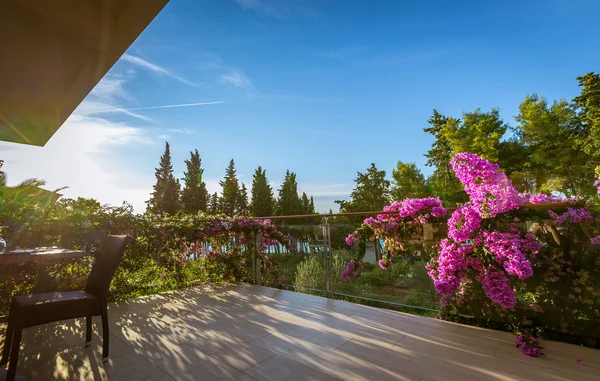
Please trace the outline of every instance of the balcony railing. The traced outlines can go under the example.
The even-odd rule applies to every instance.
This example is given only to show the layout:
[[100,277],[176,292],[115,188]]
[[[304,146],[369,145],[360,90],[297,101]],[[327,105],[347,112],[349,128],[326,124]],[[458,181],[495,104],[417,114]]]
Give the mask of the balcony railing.
[[[244,232],[230,226],[220,227],[227,233],[216,236],[199,234],[198,227],[204,217],[153,219],[127,215],[98,219],[80,219],[76,221],[50,221],[7,236],[9,242],[21,242],[23,246],[50,245],[89,249],[91,233],[98,230],[132,234],[137,240],[129,249],[113,282],[111,296],[115,301],[199,284],[233,280],[265,285],[433,316],[441,310],[440,297],[435,290],[425,268],[435,245],[446,233],[446,223],[423,224],[418,235],[406,240],[406,250],[394,258],[391,268],[384,270],[377,263],[385,249],[382,241],[375,240],[348,247],[344,239],[358,227],[364,218],[387,212],[369,212],[269,217],[279,232],[294,238],[285,244],[274,242],[265,245],[261,234]],[[580,298],[573,283],[579,279],[570,275],[551,279],[553,287],[544,291],[551,303],[538,303],[535,295],[537,284],[530,284],[518,297],[523,301],[531,300],[540,311],[523,311],[523,317],[545,327],[556,339],[581,341],[587,340],[591,346],[600,341],[599,315],[593,299]],[[5,311],[12,294],[47,290],[79,288],[86,278],[91,259],[83,258],[48,264],[41,270],[32,264],[5,266],[0,276],[0,310]],[[598,280],[599,253],[596,248],[594,252],[586,254],[586,262],[560,265],[571,274],[585,269],[588,279],[582,290],[591,295],[600,295]],[[492,308],[483,302],[458,312],[458,316],[464,321],[502,328],[507,322],[497,313],[479,315],[472,311]],[[340,276],[349,260],[363,258],[360,275],[348,280]],[[54,284],[43,284],[35,276],[41,271],[49,274]],[[570,204],[525,206],[532,209],[562,208]],[[573,234],[566,227],[559,232],[568,241]],[[590,307],[575,318],[569,311],[582,311],[585,306]],[[527,230],[534,222],[525,220],[521,224]],[[550,232],[542,240],[545,246],[552,236]],[[553,261],[540,262],[545,270]],[[210,256],[219,256],[219,261],[211,263]],[[224,225],[232,223],[224,218]]]

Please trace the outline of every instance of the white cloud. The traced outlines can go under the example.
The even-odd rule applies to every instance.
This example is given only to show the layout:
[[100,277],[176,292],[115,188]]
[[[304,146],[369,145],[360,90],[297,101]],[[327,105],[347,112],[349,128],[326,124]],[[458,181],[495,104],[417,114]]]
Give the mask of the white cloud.
[[199,53],[197,60],[197,68],[200,70],[220,70],[223,66],[223,62],[222,58],[218,55],[214,53],[208,52]]
[[291,13],[289,9],[285,6],[279,3],[271,4],[264,0],[235,0],[236,3],[241,7],[246,10],[251,10],[261,14],[274,17],[280,19],[285,19],[291,17]]
[[[47,189],[54,189],[65,186],[70,187],[62,192],[65,197],[93,197],[104,203],[118,205],[125,200],[132,202],[137,212],[142,212],[146,208],[144,203],[152,189],[153,175],[141,176],[132,168],[127,168],[119,158],[111,149],[117,146],[146,144],[150,142],[143,129],[120,123],[116,123],[105,119],[73,114],[44,147],[38,147],[5,143],[0,143],[5,161],[5,167],[10,185],[31,177],[41,178],[47,181]],[[129,184],[123,184],[122,178],[127,178]]]
[[299,184],[299,192],[306,192],[309,197],[312,195],[316,198],[320,198],[349,197],[355,184]]
[[188,129],[167,129],[168,132],[183,134],[187,135],[194,134],[195,132],[194,130]]
[[126,83],[132,79],[132,75],[122,75],[108,74],[97,84],[91,92],[91,95],[98,97],[98,98],[115,100],[117,98],[131,100],[131,96],[127,92],[124,87]]
[[100,81],[87,97],[74,112],[75,115],[86,116],[103,112],[110,112],[123,114],[143,120],[152,123],[152,119],[129,110],[121,109],[119,102],[123,100],[131,101],[135,99],[125,90],[125,84],[133,79],[132,75],[122,75],[108,74]]
[[[149,121],[151,121],[151,119],[133,112],[133,111],[146,110],[163,109],[170,108],[193,107],[199,106],[210,105],[223,104],[223,101],[214,101],[210,102],[205,102],[193,103],[179,104],[165,105],[151,106],[131,108],[120,108],[112,106],[107,106],[101,103],[83,106],[85,110],[83,112],[87,115],[103,113],[110,113],[119,112],[142,119]],[[102,108],[102,106],[106,106],[106,108]]]
[[91,116],[95,114],[106,113],[119,113],[140,119],[149,122],[154,122],[151,118],[145,116],[138,113],[133,112],[129,110],[120,108],[110,104],[98,99],[94,99],[94,97],[90,98],[92,99],[88,99],[80,105],[74,113],[75,115],[86,116]]
[[[320,183],[317,184],[298,182],[298,192],[300,196],[304,191],[308,197],[312,196],[316,199],[330,199],[349,198],[352,191],[355,186],[353,183],[332,183],[334,184]],[[277,181],[270,181],[269,184],[276,195],[281,186],[284,179]]]
[[[118,74],[113,73],[106,75],[48,142],[44,147],[38,147],[0,142],[0,150],[5,161],[4,169],[8,174],[9,184],[16,184],[25,179],[34,177],[46,180],[48,190],[68,186],[62,193],[66,197],[85,197],[94,198],[103,203],[118,205],[125,200],[133,204],[136,212],[144,212],[145,202],[149,197],[155,180],[152,170],[141,172],[124,156],[129,150],[156,143],[157,137],[141,126],[126,122],[115,122],[109,117],[113,112],[130,116],[145,122],[152,122],[152,119],[138,113],[138,110],[160,109],[221,104],[221,101],[128,108],[123,107],[125,101],[136,103],[135,97],[127,91],[126,86],[134,78],[135,72],[129,70]],[[156,65],[136,57],[126,55],[126,60],[144,68],[181,80],[179,77]],[[158,137],[162,139],[168,138],[170,133],[191,134],[193,130],[181,128],[160,131],[164,134]],[[211,181],[209,189],[219,190],[218,180]]]
[[244,88],[248,87],[252,87],[251,81],[247,78],[244,74],[237,70],[232,70],[227,73],[221,76],[221,80],[227,83],[233,84],[235,87]]
[[219,183],[222,179],[215,179],[207,178],[202,180],[206,183],[206,185],[207,191],[211,194],[215,193],[221,194],[222,189]]
[[174,73],[164,68],[149,61],[143,59],[139,57],[128,54],[124,54],[120,59],[121,60],[130,63],[159,74],[165,75],[183,83],[192,86],[196,86],[198,85],[181,77]]
[[216,54],[208,52],[199,53],[198,60],[199,64],[195,67],[199,70],[206,72],[208,77],[213,78],[217,78],[221,84],[228,86],[232,85],[238,88],[255,93],[258,91],[257,90],[248,76],[242,71],[226,63],[221,57]]

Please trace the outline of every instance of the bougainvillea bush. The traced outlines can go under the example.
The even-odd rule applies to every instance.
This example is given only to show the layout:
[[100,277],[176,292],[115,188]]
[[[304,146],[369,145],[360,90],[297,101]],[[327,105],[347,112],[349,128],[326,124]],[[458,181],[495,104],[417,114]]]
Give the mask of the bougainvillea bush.
[[[430,198],[410,199],[395,202],[383,209],[384,213],[365,219],[362,225],[355,231],[348,235],[346,242],[348,246],[353,246],[361,240],[382,240],[386,250],[378,264],[383,270],[391,267],[394,256],[405,252],[408,244],[414,240],[420,240],[423,234],[423,224],[434,224],[443,220],[448,211],[443,207],[439,198],[429,197]],[[350,261],[347,268],[341,273],[342,278],[349,280],[359,275],[361,257]]]
[[[499,327],[509,325],[517,332],[544,332],[555,338],[578,341],[596,347],[600,342],[598,324],[600,303],[598,278],[600,239],[593,203],[584,204],[577,198],[566,199],[553,195],[519,193],[498,166],[472,154],[461,153],[452,158],[451,165],[458,179],[462,182],[470,201],[452,211],[447,221],[447,235],[439,240],[431,256],[427,269],[436,290],[440,294],[445,318],[474,320],[478,323]],[[399,213],[366,220],[360,229],[348,236],[347,243],[351,246],[361,239],[382,239],[390,257],[403,251],[403,237],[418,230],[416,223],[430,223],[432,218],[441,218],[446,214],[438,199],[405,200],[392,204]],[[541,355],[536,338],[529,333],[522,333],[517,344],[523,353],[534,356]],[[382,260],[381,267],[385,269],[389,256]],[[561,332],[572,336],[556,337]]]
[[[251,281],[252,258],[256,257],[261,270],[261,284],[279,287],[284,279],[278,268],[271,263],[268,252],[270,247],[278,245],[292,251],[296,245],[290,237],[282,233],[268,220],[199,215],[168,218],[148,215],[134,215],[131,208],[86,208],[76,207],[77,212],[52,211],[45,219],[36,221],[17,232],[10,232],[10,241],[19,246],[28,247],[56,245],[66,247],[89,249],[93,247],[98,232],[109,231],[114,234],[131,234],[135,239],[128,247],[111,285],[111,300],[120,300],[203,283],[223,281]],[[55,284],[43,285],[37,284],[34,267],[26,265],[5,266],[0,278],[0,312],[7,309],[11,296],[15,293],[30,293],[34,291],[75,289],[84,287],[91,265],[90,257],[54,262],[45,270],[50,274]]]

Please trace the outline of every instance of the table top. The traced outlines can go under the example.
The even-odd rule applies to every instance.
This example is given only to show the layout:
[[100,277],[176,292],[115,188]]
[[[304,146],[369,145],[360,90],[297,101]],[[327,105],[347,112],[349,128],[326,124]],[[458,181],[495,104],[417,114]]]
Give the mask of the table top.
[[36,261],[47,261],[64,259],[79,258],[89,254],[84,250],[64,249],[54,248],[46,248],[24,249],[10,251],[0,255],[0,265],[5,264],[15,264]]

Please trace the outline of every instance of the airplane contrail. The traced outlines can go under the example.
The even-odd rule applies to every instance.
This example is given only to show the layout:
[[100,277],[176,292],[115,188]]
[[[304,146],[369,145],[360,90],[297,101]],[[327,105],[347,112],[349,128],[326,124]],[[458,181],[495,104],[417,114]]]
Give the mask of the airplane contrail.
[[170,108],[189,107],[206,105],[221,104],[226,103],[223,101],[215,101],[211,102],[203,102],[197,103],[179,104],[171,105],[151,106],[147,107],[129,108],[112,108],[103,110],[99,110],[91,113],[113,112],[130,111],[144,110],[157,109]]

